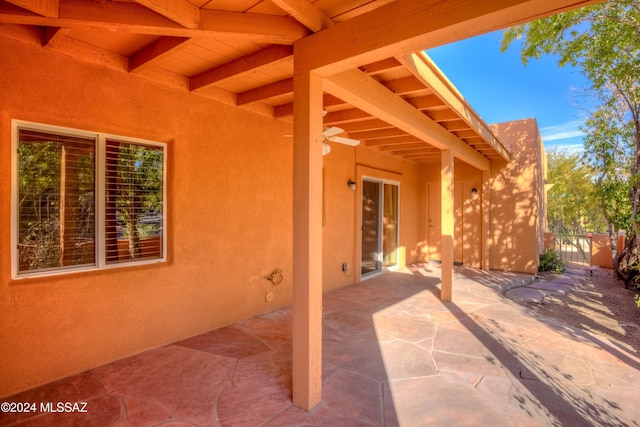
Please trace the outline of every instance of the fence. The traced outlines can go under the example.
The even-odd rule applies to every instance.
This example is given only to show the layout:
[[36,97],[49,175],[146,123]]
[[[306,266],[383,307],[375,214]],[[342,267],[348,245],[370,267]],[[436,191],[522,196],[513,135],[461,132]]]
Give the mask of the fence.
[[566,264],[571,264],[587,266],[591,265],[592,251],[592,240],[591,236],[566,235],[562,236],[557,236],[554,240],[554,248],[560,255]]
[[[545,248],[553,248],[560,254],[565,263],[587,266],[597,266],[607,268],[613,268],[612,255],[609,235],[601,233],[593,233],[586,236],[578,235],[573,235],[555,236],[551,233],[545,233]],[[617,239],[617,245],[619,252],[624,247],[625,239],[624,232],[620,232]]]

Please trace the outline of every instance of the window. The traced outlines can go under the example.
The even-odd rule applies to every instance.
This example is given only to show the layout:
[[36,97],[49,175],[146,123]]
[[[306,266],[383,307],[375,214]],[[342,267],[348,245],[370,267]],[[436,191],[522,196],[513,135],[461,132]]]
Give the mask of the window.
[[14,121],[12,130],[15,152],[12,209],[13,268],[14,278],[55,274],[71,271],[110,267],[125,264],[164,261],[165,243],[165,144],[24,122]]

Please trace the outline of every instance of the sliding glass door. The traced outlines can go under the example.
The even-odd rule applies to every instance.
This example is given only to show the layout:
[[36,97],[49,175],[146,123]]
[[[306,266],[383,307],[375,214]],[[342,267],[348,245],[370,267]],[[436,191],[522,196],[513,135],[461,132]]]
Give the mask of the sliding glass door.
[[399,188],[397,184],[383,182],[371,179],[364,179],[362,185],[362,246],[361,275],[364,276],[382,271],[386,267],[394,266],[398,263],[397,254],[398,245],[399,207]]

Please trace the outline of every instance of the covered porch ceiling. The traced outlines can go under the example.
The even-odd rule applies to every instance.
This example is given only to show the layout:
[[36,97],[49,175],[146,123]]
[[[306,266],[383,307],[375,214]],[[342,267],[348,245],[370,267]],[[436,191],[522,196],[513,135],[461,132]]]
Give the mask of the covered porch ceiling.
[[364,146],[415,162],[439,161],[440,149],[453,148],[455,156],[484,170],[492,159],[509,159],[509,152],[428,57],[421,50],[593,2],[570,0],[421,1],[411,0],[110,0],[0,0],[0,36],[21,40],[78,60],[105,67],[282,120],[293,118],[294,57],[301,57],[325,78],[323,103],[325,111],[324,126],[336,126],[345,130],[344,136],[360,140]]

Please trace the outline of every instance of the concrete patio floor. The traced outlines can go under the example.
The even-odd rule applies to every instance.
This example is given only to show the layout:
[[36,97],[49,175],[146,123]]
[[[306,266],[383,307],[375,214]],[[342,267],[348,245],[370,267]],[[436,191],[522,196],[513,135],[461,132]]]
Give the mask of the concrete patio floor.
[[405,270],[384,274],[359,284],[325,294],[323,304],[323,402],[308,414],[291,404],[291,307],[283,308],[192,338],[130,357],[5,399],[0,401],[40,403],[45,402],[86,402],[86,413],[62,413],[0,414],[0,425],[159,426],[445,426],[591,426],[596,425],[639,426],[640,358],[635,349],[535,315],[497,292],[506,280],[523,280],[523,276],[456,268],[453,303],[439,301],[439,267],[429,264]]

